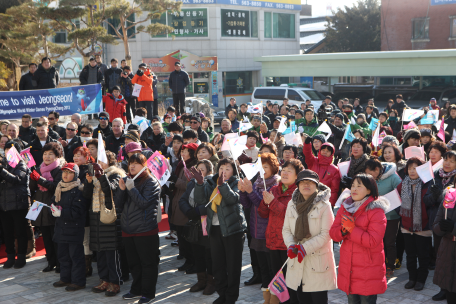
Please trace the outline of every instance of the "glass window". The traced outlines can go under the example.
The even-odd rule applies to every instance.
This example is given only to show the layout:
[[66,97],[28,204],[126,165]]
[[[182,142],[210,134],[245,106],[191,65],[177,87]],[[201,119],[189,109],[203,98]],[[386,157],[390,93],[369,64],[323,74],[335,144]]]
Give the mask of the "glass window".
[[299,94],[299,93],[294,90],[289,89],[288,92],[288,97],[290,100],[299,101],[303,101],[302,97]]
[[295,15],[291,14],[273,13],[273,38],[295,38]]
[[[167,13],[162,13],[159,18],[155,19],[151,19],[151,24],[155,24],[156,23],[166,25],[167,23]],[[153,37],[163,38],[164,36],[166,39],[167,35],[166,31],[159,33]]]
[[452,17],[450,20],[451,23],[450,24],[451,30],[450,28],[451,32],[451,37],[456,38],[456,17]]
[[[111,25],[108,25],[108,34],[112,35],[116,37],[117,40],[118,38],[118,37],[115,30],[111,27],[113,26],[117,29],[119,27],[120,23],[120,19],[116,18],[109,18],[108,21]],[[127,27],[132,24],[129,22],[135,22],[135,16],[136,15],[132,14],[126,19],[128,20],[125,25],[125,27]],[[135,33],[135,27],[133,27],[127,30],[127,35],[128,37],[133,34]],[[118,30],[121,35],[123,33],[122,28],[119,28]],[[135,36],[130,37],[133,38],[135,38]]]
[[251,31],[251,37],[258,37],[258,13],[256,11],[252,11],[250,12],[251,16],[251,28],[250,33]]
[[151,24],[157,23],[166,25],[173,27],[173,32],[169,33],[164,32],[156,35],[151,38],[172,38],[173,36],[177,38],[184,37],[208,37],[208,16],[206,8],[196,8],[194,9],[183,9],[179,12],[170,12],[161,14],[160,18],[155,19],[151,19]]
[[66,31],[61,31],[63,32],[56,32],[56,34],[53,38],[53,42],[56,43],[67,43],[67,35]]
[[221,9],[221,29],[223,37],[250,37],[250,12],[248,11],[241,10]]
[[269,99],[269,95],[270,89],[260,88],[259,88],[255,90],[254,97],[256,99]]
[[267,38],[272,38],[272,13],[270,12],[265,12],[264,15],[264,37]]
[[225,90],[227,95],[232,94],[244,94],[253,92],[252,77],[252,71],[244,71],[242,72],[226,72]]
[[289,81],[289,77],[266,77],[266,80],[267,86],[279,86],[282,84],[287,84],[291,81]]
[[271,89],[270,91],[269,98],[267,99],[278,100],[283,100],[284,96],[285,98],[286,89]]
[[412,39],[428,39],[429,37],[429,19],[424,18],[422,19],[414,19],[412,20],[413,30],[412,35],[413,35]]

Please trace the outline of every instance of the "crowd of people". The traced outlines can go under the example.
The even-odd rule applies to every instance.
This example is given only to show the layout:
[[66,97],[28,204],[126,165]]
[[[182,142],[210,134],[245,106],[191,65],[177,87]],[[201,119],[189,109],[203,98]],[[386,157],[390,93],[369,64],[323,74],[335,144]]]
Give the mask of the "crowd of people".
[[[59,125],[59,112],[51,112],[32,127],[32,116],[24,114],[20,127],[6,121],[0,121],[0,152],[3,158],[0,168],[0,219],[7,256],[3,269],[25,267],[27,256],[33,256],[34,237],[42,235],[48,264],[43,272],[60,272],[60,279],[53,285],[74,292],[86,287],[86,277],[92,275],[92,264],[96,262],[100,284],[91,288],[93,292],[113,296],[120,292],[122,283],[132,277],[132,285],[122,299],[139,299],[139,303],[150,303],[155,299],[160,257],[158,230],[162,207],[168,215],[170,231],[166,238],[172,240],[182,264],[177,270],[197,276],[189,292],[202,292],[200,302],[204,302],[204,295],[219,294],[214,304],[230,304],[238,301],[244,243],[247,237],[253,275],[244,285],[259,284],[266,304],[279,304],[279,297],[268,287],[276,274],[283,270],[290,298],[289,303],[328,303],[328,291],[338,288],[347,294],[348,303],[376,303],[378,295],[386,292],[388,280],[394,277],[394,271],[401,268],[405,251],[409,279],[403,288],[423,291],[430,270],[435,269],[433,282],[442,289],[433,299],[456,303],[456,230],[454,209],[444,209],[444,197],[455,184],[456,167],[456,104],[440,109],[433,98],[424,110],[440,110],[439,117],[447,124],[444,141],[438,137],[436,124],[420,125],[421,116],[415,120],[417,127],[405,128],[409,122],[401,120],[404,109],[409,108],[398,94],[381,113],[370,99],[364,110],[359,100],[340,99],[335,104],[329,95],[317,110],[310,100],[300,105],[291,105],[286,97],[281,105],[268,101],[261,114],[249,112],[249,104],[238,105],[232,97],[219,131],[215,133],[211,119],[201,114],[190,115],[171,106],[164,116],[148,115],[150,109],[138,106],[127,128],[121,111],[113,110],[105,101],[106,112],[98,113],[99,126],[83,124],[80,114],[74,114],[64,128]],[[156,150],[169,159],[170,178],[163,188],[147,167],[147,160]],[[223,145],[231,132],[247,136],[246,148],[236,160]],[[37,165],[30,167],[24,159],[12,168],[5,156],[13,146],[19,153],[28,147]],[[442,166],[434,172],[435,179],[424,184],[416,170],[428,160],[434,165],[443,160]],[[287,127],[296,126],[290,131],[300,134],[302,144],[290,144],[279,130],[285,116]],[[378,119],[380,131],[386,134],[379,148],[372,144],[373,132],[369,125],[373,117]],[[25,217],[33,200],[45,204],[36,220],[30,222]],[[240,165],[260,162],[263,169],[252,178],[247,178]],[[396,189],[402,201],[401,206],[390,211],[390,201],[383,196]],[[412,146],[424,147],[424,158],[416,157],[405,159],[404,150]],[[105,145],[107,164],[98,160],[99,132]],[[113,85],[107,98],[117,99],[126,90]],[[350,160],[348,172],[342,176],[338,163]],[[341,243],[337,272],[333,247]],[[318,129],[325,121],[332,132],[324,135]],[[252,123],[249,130],[239,131],[244,123]],[[355,137],[347,139],[346,132],[351,131]]]

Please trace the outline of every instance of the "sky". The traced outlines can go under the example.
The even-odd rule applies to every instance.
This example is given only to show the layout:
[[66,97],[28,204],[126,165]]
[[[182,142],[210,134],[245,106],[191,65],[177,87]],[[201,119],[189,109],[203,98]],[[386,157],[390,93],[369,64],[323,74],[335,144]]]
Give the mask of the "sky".
[[[329,14],[330,10],[327,11],[327,6],[331,6],[332,10],[336,10],[338,7],[349,6],[351,7],[353,4],[357,2],[357,0],[307,0],[307,4],[312,5],[312,13],[313,17],[321,16],[325,16]],[[301,0],[301,4],[306,4],[306,0]]]

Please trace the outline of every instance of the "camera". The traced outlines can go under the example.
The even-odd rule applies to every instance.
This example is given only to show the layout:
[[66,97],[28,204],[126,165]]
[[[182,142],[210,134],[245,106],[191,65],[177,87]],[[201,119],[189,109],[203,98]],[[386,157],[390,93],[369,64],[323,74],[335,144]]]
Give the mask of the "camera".
[[88,172],[89,176],[94,176],[94,169],[93,164],[89,163],[88,166]]
[[124,75],[128,75],[128,73],[124,71],[123,73]]

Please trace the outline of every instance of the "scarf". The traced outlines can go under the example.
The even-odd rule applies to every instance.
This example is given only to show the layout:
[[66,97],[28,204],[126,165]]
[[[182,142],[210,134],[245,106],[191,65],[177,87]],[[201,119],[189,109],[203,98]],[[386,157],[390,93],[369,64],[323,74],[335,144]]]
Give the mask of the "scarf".
[[360,158],[356,159],[352,156],[351,155],[350,161],[351,161],[348,173],[348,176],[352,178],[355,176],[355,172],[359,165],[365,161],[369,160],[367,154],[363,154]]
[[442,183],[443,187],[449,183],[451,178],[455,175],[456,175],[456,169],[448,173],[447,173],[442,169],[444,168],[440,168],[439,171],[439,175],[442,179]]
[[[60,161],[61,160],[57,159],[55,161],[48,165],[47,165],[43,162],[40,167],[40,171],[43,178],[44,178],[48,181],[53,181],[53,178],[51,174],[51,171],[58,167],[60,163]],[[40,185],[38,185],[40,191],[44,192],[48,191],[48,189]]]
[[[402,182],[401,196],[402,202],[400,211],[400,215],[409,218],[413,215],[413,231],[422,231],[422,216],[421,201],[422,179],[418,178],[412,181],[408,175],[407,175]],[[411,188],[414,184],[416,189]]]
[[[222,197],[219,191],[218,187],[219,186],[215,187],[210,197],[210,201],[212,201],[211,209],[216,213],[217,213],[217,206],[219,206],[221,202],[222,198]],[[218,178],[217,180],[217,185],[218,183]]]
[[[94,186],[93,198],[92,207],[93,212],[100,212],[100,207],[101,205],[105,206],[105,197],[104,193],[101,188],[101,184],[99,180],[94,176],[92,181]],[[112,166],[107,168],[104,172],[108,178],[115,167]]]
[[[266,186],[266,190],[271,188],[273,186],[278,184],[280,177],[276,174],[271,176],[265,180]],[[262,176],[258,176],[258,177],[254,183],[254,186],[255,188],[258,192],[260,195],[265,190],[264,187],[264,183],[262,178],[260,177]]]
[[[349,213],[354,214],[359,208],[361,206],[368,200],[370,196],[366,196],[365,198],[359,201],[353,201],[352,199],[344,201],[343,206],[344,204],[344,207]],[[348,202],[352,201],[351,202],[351,203]]]
[[308,214],[315,199],[318,193],[317,189],[306,201],[300,192],[299,195],[295,203],[297,212],[298,212],[298,217],[296,221],[295,228],[295,234],[294,239],[297,243],[305,238],[311,237],[310,231],[309,227]]
[[76,187],[79,187],[81,183],[81,182],[78,178],[76,181],[68,182],[70,183],[65,183],[63,180],[59,182],[59,183],[56,188],[55,193],[55,201],[56,203],[60,202],[61,198],[61,192],[66,192],[71,190]]

